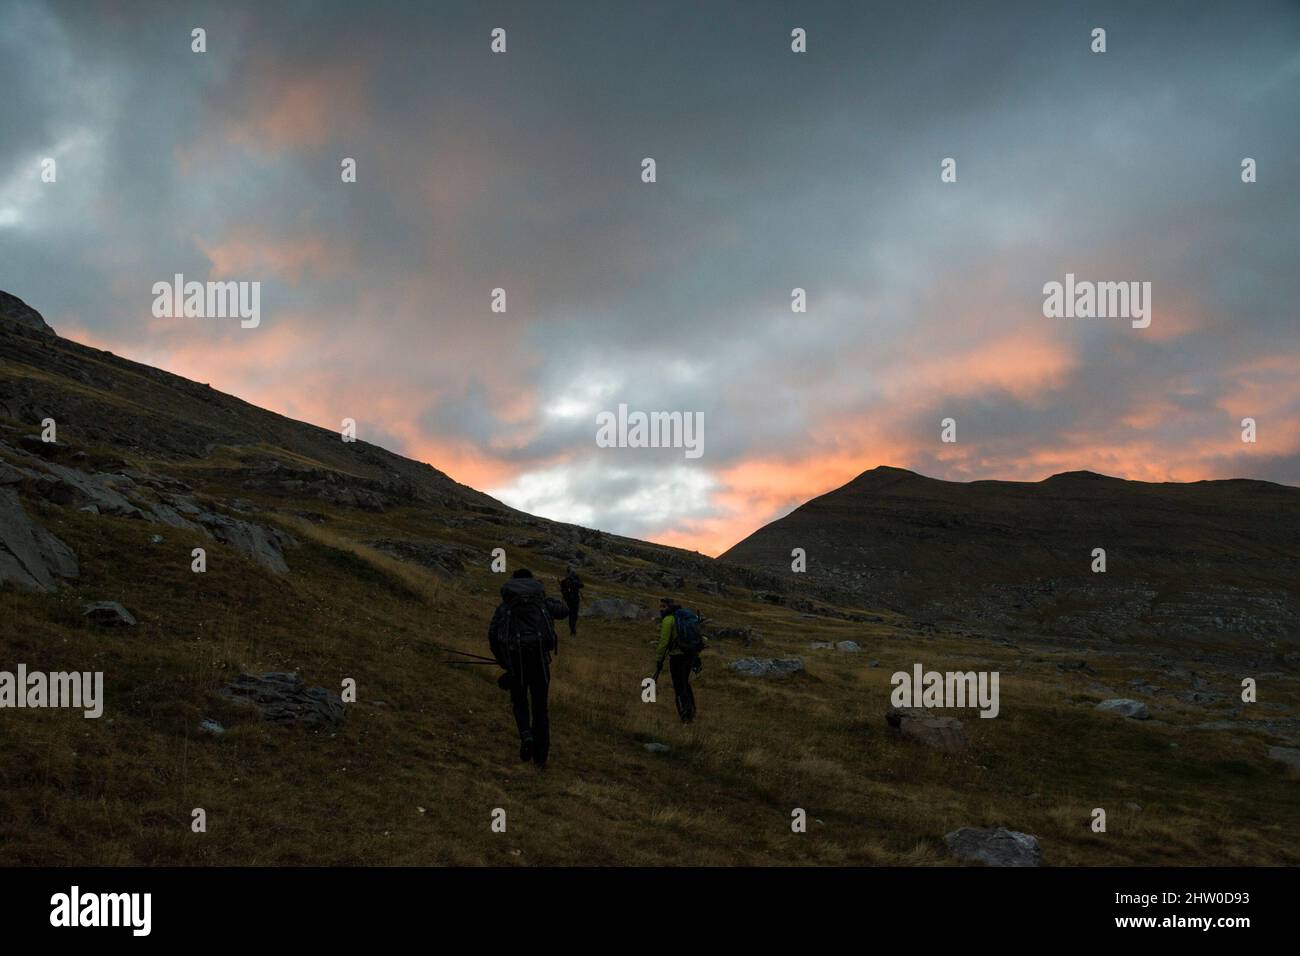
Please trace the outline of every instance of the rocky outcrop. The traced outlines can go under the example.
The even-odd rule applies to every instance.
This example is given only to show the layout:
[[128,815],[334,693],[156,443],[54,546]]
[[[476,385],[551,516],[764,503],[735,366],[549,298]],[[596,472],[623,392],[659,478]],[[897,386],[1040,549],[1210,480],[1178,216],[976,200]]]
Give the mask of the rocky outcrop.
[[143,511],[122,493],[135,483],[127,476],[85,472],[66,466],[48,462],[43,465],[47,473],[36,478],[36,492],[51,502],[61,506],[82,508],[93,505],[99,514],[146,520],[150,520]]
[[47,324],[41,314],[14,295],[0,290],[0,322],[12,322],[21,327],[52,336],[56,335],[52,327]]
[[989,866],[1006,867],[1036,867],[1041,864],[1042,852],[1037,838],[1031,835],[1001,827],[985,829],[964,827],[945,835],[945,842],[955,857],[961,860],[979,862]]
[[599,619],[609,619],[628,620],[647,619],[652,616],[649,608],[631,601],[618,598],[602,598],[593,601],[581,612],[581,616]]
[[751,657],[737,660],[729,665],[730,669],[743,676],[770,677],[782,678],[804,671],[804,665],[801,658],[764,659]]
[[282,550],[296,543],[292,537],[276,529],[209,512],[200,512],[195,519],[208,529],[217,540],[234,548],[252,559],[267,570],[277,574],[287,574],[289,569]]
[[371,541],[369,546],[400,560],[412,562],[431,569],[454,575],[463,574],[466,568],[465,561],[472,558],[474,554],[473,550],[464,546],[437,542],[390,539],[385,538]]
[[8,582],[26,590],[55,591],[58,578],[69,579],[78,577],[79,567],[76,556],[68,546],[47,530],[30,519],[23,508],[16,491],[10,487],[0,487],[0,583]]
[[261,675],[242,673],[219,693],[230,700],[257,707],[265,720],[274,723],[315,727],[337,723],[343,719],[345,710],[341,697],[336,693],[321,687],[308,688],[302,678],[295,673],[272,672]]
[[1105,700],[1097,704],[1095,709],[1139,720],[1149,719],[1150,715],[1147,707],[1144,703],[1130,699],[1117,698]]

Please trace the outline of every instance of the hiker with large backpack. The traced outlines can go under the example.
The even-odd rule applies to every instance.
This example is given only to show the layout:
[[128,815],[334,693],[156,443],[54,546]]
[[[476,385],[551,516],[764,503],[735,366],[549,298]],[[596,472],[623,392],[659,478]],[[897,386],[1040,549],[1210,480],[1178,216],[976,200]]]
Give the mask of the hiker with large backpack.
[[581,580],[571,566],[569,566],[565,577],[559,581],[561,595],[567,607],[568,614],[569,630],[571,636],[576,636],[578,612],[581,598],[580,593],[584,586]]
[[548,701],[551,656],[558,653],[558,640],[552,620],[567,616],[567,610],[561,602],[546,597],[543,584],[526,569],[518,569],[501,589],[502,602],[494,612],[489,628],[489,645],[496,662],[505,670],[497,684],[510,692],[512,707],[520,738],[520,761],[531,761],[540,769],[545,769],[549,753],[550,739]]
[[702,668],[700,653],[707,645],[701,630],[702,619],[693,611],[682,607],[667,597],[660,601],[660,639],[656,653],[657,658],[655,676],[657,683],[667,657],[673,685],[677,711],[682,722],[690,724],[696,716],[696,704],[690,681],[692,672],[698,674]]

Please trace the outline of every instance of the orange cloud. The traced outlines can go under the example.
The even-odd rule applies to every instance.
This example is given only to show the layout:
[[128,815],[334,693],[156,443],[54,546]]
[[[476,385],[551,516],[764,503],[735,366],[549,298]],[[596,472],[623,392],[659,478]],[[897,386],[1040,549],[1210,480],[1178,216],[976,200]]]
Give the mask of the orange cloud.
[[215,242],[210,242],[196,236],[194,242],[212,263],[209,278],[216,279],[255,278],[261,280],[276,278],[297,286],[307,272],[319,277],[337,277],[351,270],[351,253],[346,247],[322,233],[314,231],[291,237],[274,238],[250,227],[241,229]]

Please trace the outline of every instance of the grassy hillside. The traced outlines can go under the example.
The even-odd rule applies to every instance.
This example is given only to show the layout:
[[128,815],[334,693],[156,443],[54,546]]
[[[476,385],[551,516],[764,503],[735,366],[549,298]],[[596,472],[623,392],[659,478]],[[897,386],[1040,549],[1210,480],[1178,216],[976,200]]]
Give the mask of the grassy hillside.
[[[89,471],[113,467],[186,485],[196,500],[293,536],[282,575],[197,531],[53,504],[30,479],[18,486],[26,513],[76,551],[81,574],[50,594],[0,587],[0,669],[103,670],[108,701],[99,721],[66,711],[0,710],[0,864],[951,864],[942,836],[957,827],[1003,824],[1039,837],[1047,864],[1300,864],[1295,772],[1266,756],[1269,744],[1293,744],[1299,692],[1294,661],[1281,649],[1197,648],[1194,659],[1176,643],[997,638],[958,627],[922,627],[880,608],[801,605],[798,579],[778,582],[672,550],[535,519],[486,502],[416,462],[401,467],[417,487],[424,471],[442,491],[405,497],[378,486],[382,503],[267,481],[288,471],[341,475],[300,480],[346,489],[354,478],[381,479],[370,450],[321,436],[319,452],[283,419],[246,407],[247,435],[235,424],[187,451],[168,438],[123,442],[127,424],[78,420],[76,409],[124,403],[144,431],[181,427],[163,393],[137,402],[132,381],[91,349],[0,331],[5,364],[0,384],[0,459],[15,468],[34,467],[19,438],[38,431],[37,404],[59,414],[66,459]],[[493,667],[449,667],[435,642],[485,654],[485,631],[503,576],[489,571],[489,552],[498,546],[553,586],[567,561],[577,561],[590,599],[613,595],[649,605],[666,589],[719,625],[752,628],[756,642],[715,641],[696,686],[701,718],[688,729],[676,721],[666,678],[657,704],[641,703],[639,682],[652,671],[653,623],[584,620],[576,640],[563,635],[552,688],[554,745],[545,774],[518,762],[513,724]],[[886,727],[890,674],[920,661],[928,668],[1001,671],[1001,716],[964,719],[971,746],[958,754],[931,749]],[[267,725],[215,693],[238,673],[291,670],[328,689],[355,678],[360,697],[337,727],[316,731]],[[377,551],[372,542],[395,539],[462,550],[464,570],[439,571]],[[749,655],[803,657],[807,672],[784,680],[739,676],[725,664]],[[84,621],[83,602],[118,600],[139,619],[135,628],[103,629]],[[1148,700],[1154,719],[1142,723],[1097,712],[1092,705],[1110,695]],[[1260,703],[1243,707],[1235,700],[1242,675],[1260,680]],[[861,653],[810,649],[810,641],[857,641]],[[1108,809],[1108,833],[1088,829],[1093,807]],[[208,548],[207,573],[190,571],[191,548]],[[808,811],[808,833],[790,832],[794,807]],[[507,833],[490,832],[493,808],[508,811]],[[190,832],[194,807],[207,810],[207,833]],[[198,729],[205,717],[226,726],[219,736]],[[669,753],[647,753],[645,742],[667,743]]]

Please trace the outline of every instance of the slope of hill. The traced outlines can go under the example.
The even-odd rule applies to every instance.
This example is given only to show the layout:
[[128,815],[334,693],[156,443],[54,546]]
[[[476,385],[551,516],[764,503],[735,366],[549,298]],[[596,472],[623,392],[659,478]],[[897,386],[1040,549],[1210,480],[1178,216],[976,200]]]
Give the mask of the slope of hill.
[[[1001,631],[1013,630],[1130,641],[1136,636],[1205,641],[1295,642],[1300,632],[1300,489],[1254,480],[1150,484],[1082,472],[1063,473],[1037,483],[996,481],[946,482],[883,466],[867,472],[754,533],[721,556],[721,560],[788,573],[794,546],[807,549],[809,580],[857,599],[898,609],[924,619]],[[1093,571],[1097,548],[1105,550],[1105,573]]]
[[[871,606],[834,605],[802,579],[536,518],[508,508],[425,465],[256,408],[195,383],[58,338],[28,318],[0,324],[0,678],[17,670],[103,672],[103,715],[0,706],[0,864],[929,864],[953,862],[943,836],[958,827],[1005,825],[1037,835],[1047,864],[1300,863],[1288,833],[1300,826],[1293,771],[1275,756],[1297,746],[1297,663],[1266,648],[1207,648],[1195,662],[1092,645],[978,639]],[[552,584],[568,562],[580,568],[592,599],[616,599],[615,612],[639,613],[665,591],[702,610],[715,637],[696,687],[701,719],[687,728],[676,721],[668,688],[643,702],[656,627],[647,618],[584,617],[577,638],[562,635],[552,691],[553,763],[544,775],[518,762],[512,722],[492,667],[446,665],[445,645],[480,654],[502,576],[489,569],[494,547]],[[996,721],[959,713],[964,742],[954,750],[937,749],[886,724],[891,674],[917,663],[1000,671],[1002,706]],[[354,680],[356,693],[337,722],[281,727],[229,696],[240,675],[287,671],[333,694]],[[803,671],[784,679],[749,676],[728,666],[745,657],[802,659]],[[1153,720],[1129,721],[1094,709],[1120,692],[1149,702]],[[1261,679],[1261,703],[1245,709],[1235,698],[1243,669]],[[116,611],[85,612],[94,602],[119,602],[136,623],[115,627]],[[1088,829],[1096,805],[1111,808],[1110,835]],[[791,832],[792,809],[807,809],[808,833]],[[489,827],[496,807],[508,811],[507,833]],[[57,443],[41,441],[43,419],[56,420]],[[194,571],[196,548],[206,551],[206,571]]]

